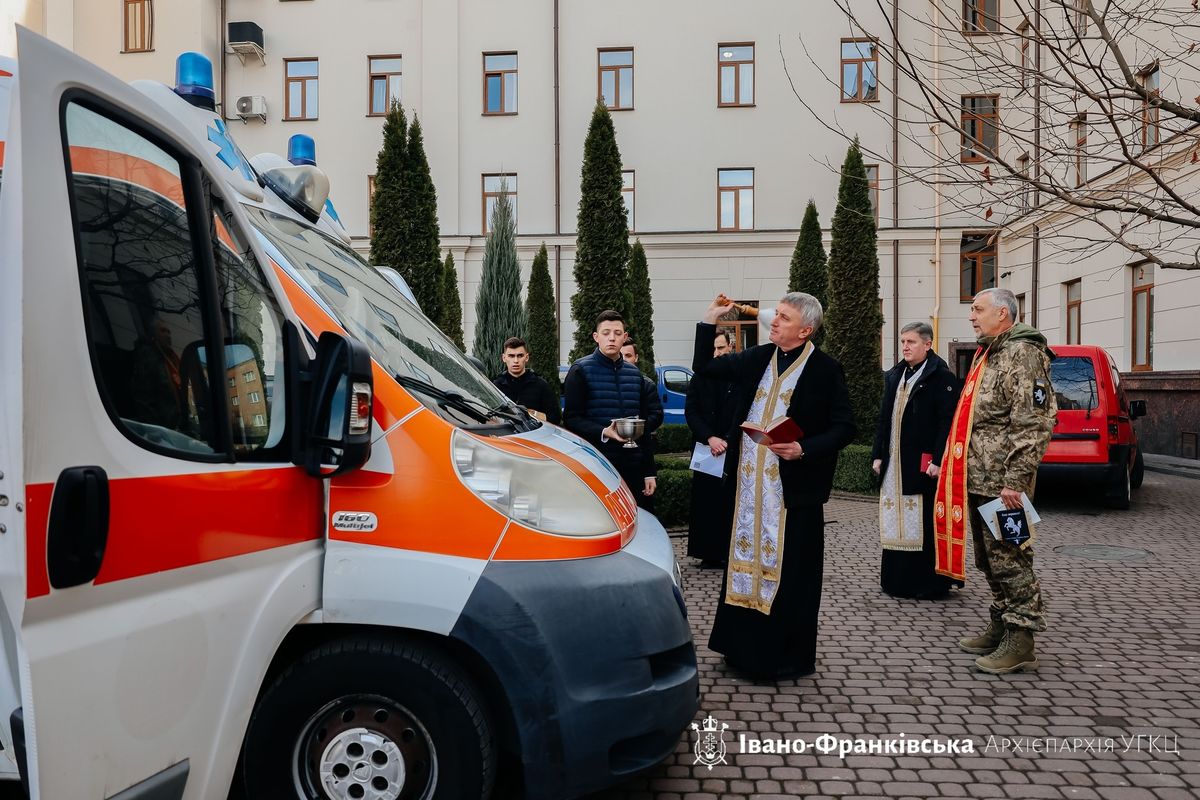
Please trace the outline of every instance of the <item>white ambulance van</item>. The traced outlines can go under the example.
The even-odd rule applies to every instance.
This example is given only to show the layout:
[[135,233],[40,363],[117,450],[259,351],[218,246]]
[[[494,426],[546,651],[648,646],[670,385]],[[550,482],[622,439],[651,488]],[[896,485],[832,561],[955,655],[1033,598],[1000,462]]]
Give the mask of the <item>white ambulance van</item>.
[[244,158],[213,106],[211,66],[193,54],[180,59],[176,86],[120,80],[23,28],[16,62],[0,61],[0,777],[44,800],[267,798],[569,798],[606,787],[659,762],[674,750],[697,705],[697,665],[670,542],[655,518],[640,511],[614,469],[587,443],[512,406],[388,279],[352,252],[327,198],[328,182],[316,166],[269,157]]

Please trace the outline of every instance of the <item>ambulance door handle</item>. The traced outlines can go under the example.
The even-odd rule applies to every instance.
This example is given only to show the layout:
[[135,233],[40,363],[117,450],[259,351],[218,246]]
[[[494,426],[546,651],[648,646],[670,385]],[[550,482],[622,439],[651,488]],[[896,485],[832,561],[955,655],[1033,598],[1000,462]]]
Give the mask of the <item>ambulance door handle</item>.
[[109,521],[109,487],[106,472],[99,466],[70,467],[61,472],[53,490],[47,536],[47,565],[50,583],[57,590],[92,582],[99,571],[106,547]]

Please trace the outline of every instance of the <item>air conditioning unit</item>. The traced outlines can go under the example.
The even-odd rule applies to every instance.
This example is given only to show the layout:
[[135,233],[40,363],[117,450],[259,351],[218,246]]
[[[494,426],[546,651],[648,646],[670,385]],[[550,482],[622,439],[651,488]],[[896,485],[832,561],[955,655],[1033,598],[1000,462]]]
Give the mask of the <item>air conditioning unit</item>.
[[261,95],[250,95],[238,97],[235,104],[236,113],[237,117],[245,121],[250,118],[256,117],[265,123],[267,118],[267,106],[265,97]]

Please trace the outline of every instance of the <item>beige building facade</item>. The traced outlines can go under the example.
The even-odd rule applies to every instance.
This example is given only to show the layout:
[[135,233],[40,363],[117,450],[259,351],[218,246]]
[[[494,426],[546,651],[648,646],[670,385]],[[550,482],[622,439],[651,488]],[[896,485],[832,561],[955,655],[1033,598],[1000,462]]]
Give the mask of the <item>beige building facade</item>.
[[[1124,371],[1176,375],[1200,371],[1200,336],[1186,324],[1200,306],[1200,272],[1157,269],[1147,314],[1149,363],[1140,363],[1131,325],[1146,283],[1120,248],[1095,248],[1085,258],[1046,235],[1034,247],[1027,195],[1018,191],[989,199],[981,160],[970,159],[960,130],[927,117],[918,79],[894,65],[892,32],[926,63],[923,78],[951,98],[994,96],[1000,151],[1015,160],[1031,153],[1033,91],[978,67],[989,47],[1008,63],[1024,57],[1014,18],[982,37],[962,34],[966,2],[849,0],[853,22],[834,5],[771,0],[742,5],[707,1],[587,4],[545,0],[500,4],[479,0],[397,0],[295,0],[263,3],[249,0],[41,0],[25,3],[24,19],[119,76],[172,82],[174,58],[181,50],[199,49],[215,61],[218,98],[244,152],[284,151],[293,133],[315,137],[318,163],[332,178],[332,199],[358,250],[368,252],[368,193],[388,98],[397,97],[422,123],[437,199],[443,246],[454,254],[459,273],[467,341],[471,341],[484,245],[486,196],[502,174],[515,191],[519,253],[526,272],[538,247],[545,241],[559,298],[561,359],[572,341],[573,254],[583,141],[598,93],[610,106],[627,177],[633,234],[647,247],[655,305],[655,348],[660,363],[689,363],[694,322],[717,292],[769,306],[782,294],[805,203],[815,199],[827,237],[848,137],[858,136],[871,166],[878,214],[883,367],[894,363],[899,326],[918,319],[935,323],[937,349],[955,366],[974,350],[967,300],[978,288],[999,284],[1024,296],[1026,319],[1042,328],[1052,343],[1066,342],[1067,283],[1079,279],[1082,341],[1106,346]],[[262,50],[229,41],[230,22],[260,27]],[[1070,230],[1103,241],[1103,233],[1074,218]],[[986,118],[987,104],[970,107]]]

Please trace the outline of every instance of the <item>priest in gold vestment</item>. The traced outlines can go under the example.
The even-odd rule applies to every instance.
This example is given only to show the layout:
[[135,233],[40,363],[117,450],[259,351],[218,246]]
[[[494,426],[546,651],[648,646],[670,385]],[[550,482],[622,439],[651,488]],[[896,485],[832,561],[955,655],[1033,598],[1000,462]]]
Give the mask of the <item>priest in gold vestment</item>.
[[853,440],[856,429],[841,365],[809,341],[822,324],[823,308],[813,296],[795,291],[782,297],[770,327],[770,343],[713,360],[712,349],[716,321],[733,306],[722,297],[710,305],[697,329],[693,368],[698,375],[735,383],[736,420],[762,424],[787,414],[800,426],[798,439],[757,444],[744,434],[731,439],[726,459],[737,464],[737,489],[728,563],[709,646],[722,654],[731,669],[761,679],[774,680],[809,674],[816,670],[816,640],[823,574],[823,506],[830,496],[838,452]]

